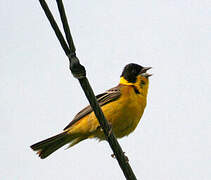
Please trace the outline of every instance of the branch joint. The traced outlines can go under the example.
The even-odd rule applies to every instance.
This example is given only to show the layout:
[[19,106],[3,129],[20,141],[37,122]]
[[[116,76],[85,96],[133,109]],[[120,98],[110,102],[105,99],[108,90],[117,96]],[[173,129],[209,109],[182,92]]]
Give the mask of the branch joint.
[[78,79],[82,79],[86,77],[86,72],[85,67],[81,65],[78,58],[77,58],[75,53],[70,53],[68,56],[70,64],[70,66],[69,66],[72,73],[74,77]]

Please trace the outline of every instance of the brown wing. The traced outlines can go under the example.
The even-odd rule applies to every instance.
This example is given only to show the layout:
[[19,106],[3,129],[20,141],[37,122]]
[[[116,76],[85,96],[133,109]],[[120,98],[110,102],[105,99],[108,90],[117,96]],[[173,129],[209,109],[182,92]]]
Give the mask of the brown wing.
[[[108,90],[104,93],[100,94],[96,96],[98,102],[101,107],[104,105],[117,99],[121,96],[120,87],[122,85],[119,85],[115,87]],[[92,109],[90,105],[88,106],[83,109],[77,114],[76,115],[72,121],[64,128],[64,130],[68,129],[68,128],[77,122],[82,118],[88,114],[90,114],[92,111]]]

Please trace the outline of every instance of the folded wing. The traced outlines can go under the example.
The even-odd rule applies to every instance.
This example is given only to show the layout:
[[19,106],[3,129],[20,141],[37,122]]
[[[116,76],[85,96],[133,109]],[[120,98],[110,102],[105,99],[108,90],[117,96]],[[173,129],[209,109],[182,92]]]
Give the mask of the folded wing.
[[[98,102],[101,107],[106,104],[113,101],[117,100],[121,95],[120,89],[121,85],[119,85],[115,87],[108,90],[104,93],[100,94],[96,96]],[[80,119],[89,114],[93,111],[90,105],[88,106],[83,109],[77,114],[76,115],[74,118],[64,129],[65,130],[67,129],[80,120]]]

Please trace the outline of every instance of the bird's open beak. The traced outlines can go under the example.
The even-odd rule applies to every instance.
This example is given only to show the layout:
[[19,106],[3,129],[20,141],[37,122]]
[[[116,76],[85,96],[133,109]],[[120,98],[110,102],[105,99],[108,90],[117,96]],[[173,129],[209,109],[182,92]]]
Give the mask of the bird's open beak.
[[147,78],[151,76],[153,75],[146,72],[148,71],[148,70],[152,68],[153,67],[143,67],[141,71],[140,72],[141,75]]

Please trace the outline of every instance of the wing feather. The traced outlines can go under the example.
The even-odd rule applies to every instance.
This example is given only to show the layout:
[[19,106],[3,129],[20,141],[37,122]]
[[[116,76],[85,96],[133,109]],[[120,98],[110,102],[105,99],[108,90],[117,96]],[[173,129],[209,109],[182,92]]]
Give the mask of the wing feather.
[[[101,107],[106,104],[110,102],[114,101],[120,97],[121,96],[120,87],[122,85],[119,85],[115,87],[108,90],[104,93],[100,94],[96,96],[98,102]],[[83,109],[77,114],[76,115],[72,121],[64,128],[64,130],[68,129],[68,128],[80,120],[80,119],[89,114],[93,111],[90,105],[89,105]]]

